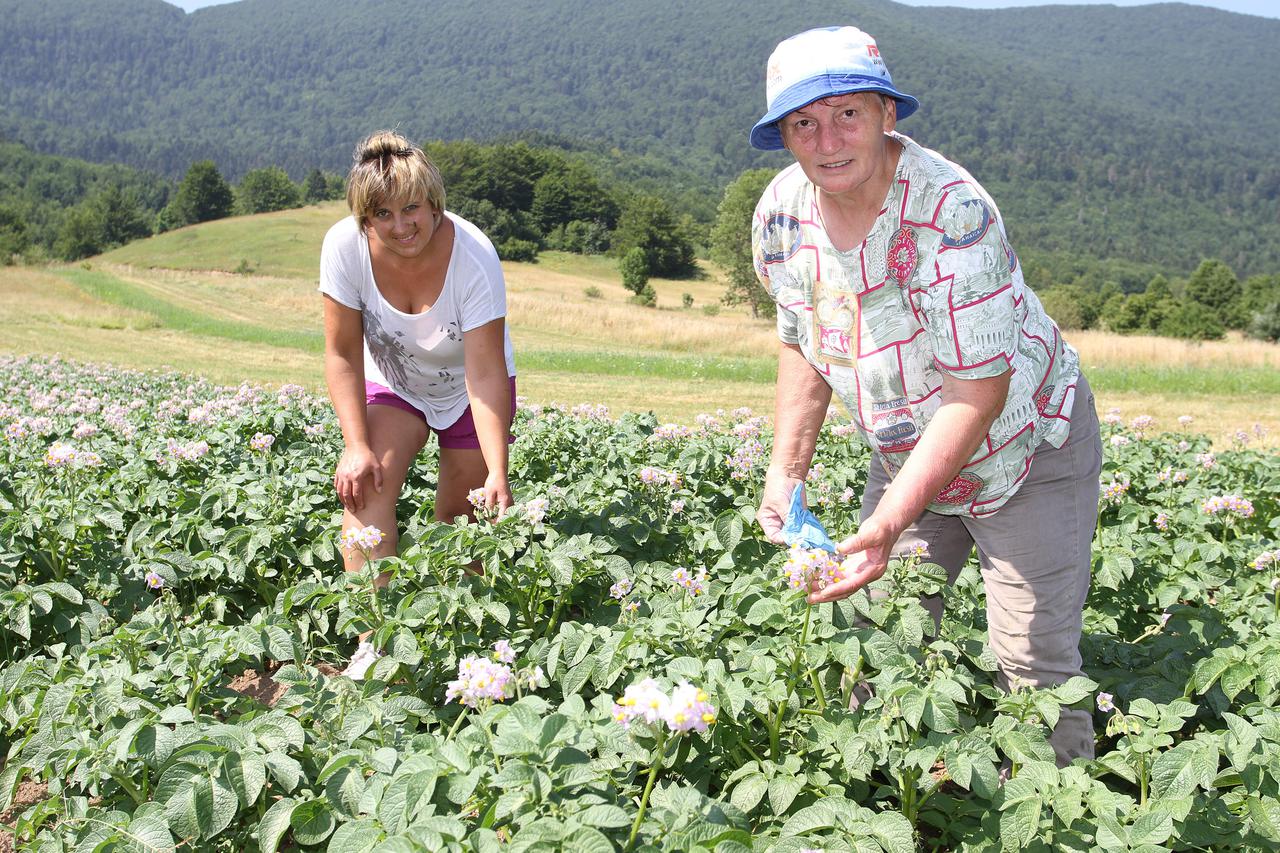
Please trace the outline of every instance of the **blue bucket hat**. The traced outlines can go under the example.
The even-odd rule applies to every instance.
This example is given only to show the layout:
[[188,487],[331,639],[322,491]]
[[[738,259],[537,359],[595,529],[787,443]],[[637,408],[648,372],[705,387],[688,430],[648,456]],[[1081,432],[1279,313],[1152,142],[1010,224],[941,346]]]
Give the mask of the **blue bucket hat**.
[[915,112],[919,105],[917,99],[896,89],[874,39],[855,26],[811,29],[782,41],[770,56],[766,74],[767,113],[751,129],[750,144],[757,149],[776,150],[785,148],[777,122],[786,115],[819,99],[857,92],[878,92],[893,98],[897,103],[897,119],[903,119]]

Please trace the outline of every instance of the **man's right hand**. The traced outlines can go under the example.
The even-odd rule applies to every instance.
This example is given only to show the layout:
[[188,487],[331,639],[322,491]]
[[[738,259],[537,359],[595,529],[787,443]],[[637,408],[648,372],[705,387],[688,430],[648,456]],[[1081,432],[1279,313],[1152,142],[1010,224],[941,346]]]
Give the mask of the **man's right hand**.
[[768,540],[777,544],[785,544],[782,534],[782,528],[788,512],[794,489],[803,485],[803,480],[781,468],[771,466],[766,474],[765,483],[761,495],[761,502],[756,518]]
[[375,491],[381,494],[383,483],[383,467],[370,447],[345,448],[337,465],[334,478],[334,487],[344,508],[350,512],[354,513],[364,508],[368,484],[371,482]]

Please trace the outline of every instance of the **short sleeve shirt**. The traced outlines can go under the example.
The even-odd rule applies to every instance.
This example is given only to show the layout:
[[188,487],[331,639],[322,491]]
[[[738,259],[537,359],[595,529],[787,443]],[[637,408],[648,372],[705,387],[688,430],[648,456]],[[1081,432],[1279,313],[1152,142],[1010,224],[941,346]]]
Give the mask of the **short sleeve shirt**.
[[995,203],[964,169],[900,134],[893,135],[904,147],[885,203],[863,244],[843,253],[828,240],[811,183],[797,164],[782,171],[765,190],[754,214],[752,243],[756,273],[776,302],[779,339],[798,346],[811,365],[825,378],[891,476],[896,474],[940,407],[943,374],[962,379],[988,378],[1012,370],[1008,399],[979,448],[927,508],[941,514],[981,516],[995,512],[1019,489],[1041,441],[1059,448],[1066,440],[1079,370],[1078,354],[1065,341],[1024,280]]
[[[336,223],[327,233],[322,247],[319,290],[343,305],[361,312],[364,329],[364,367],[366,379],[386,386],[423,413],[431,427],[443,430],[457,421],[469,404],[465,384],[463,334],[507,314],[503,271],[493,245],[477,227],[452,213],[445,213],[455,225],[455,238],[442,291],[433,306],[418,314],[406,314],[384,300],[373,277],[367,237],[353,216]],[[504,351],[508,376],[516,375],[509,331],[504,329]]]

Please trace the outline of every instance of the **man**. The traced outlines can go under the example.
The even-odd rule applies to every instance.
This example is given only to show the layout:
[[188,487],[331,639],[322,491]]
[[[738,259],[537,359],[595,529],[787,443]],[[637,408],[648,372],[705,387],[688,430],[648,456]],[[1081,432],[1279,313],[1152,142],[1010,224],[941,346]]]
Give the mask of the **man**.
[[[796,160],[766,188],[754,214],[753,245],[757,273],[777,304],[780,349],[773,450],[757,520],[771,540],[778,542],[792,492],[803,482],[832,392],[844,403],[874,453],[857,533],[840,543],[840,553],[855,555],[845,580],[809,594],[811,604],[842,599],[883,575],[891,556],[922,545],[953,581],[975,544],[986,588],[990,643],[1001,664],[1001,679],[1049,687],[1080,673],[1079,642],[1097,505],[1101,447],[1093,401],[1075,353],[1025,284],[995,203],[965,170],[895,131],[896,122],[917,110],[919,101],[895,88],[874,39],[854,26],[809,30],[780,43],[767,64],[767,112],[751,131],[752,146],[768,150],[786,148]],[[1091,714],[1067,709],[1051,737],[1059,764],[1094,753]]]

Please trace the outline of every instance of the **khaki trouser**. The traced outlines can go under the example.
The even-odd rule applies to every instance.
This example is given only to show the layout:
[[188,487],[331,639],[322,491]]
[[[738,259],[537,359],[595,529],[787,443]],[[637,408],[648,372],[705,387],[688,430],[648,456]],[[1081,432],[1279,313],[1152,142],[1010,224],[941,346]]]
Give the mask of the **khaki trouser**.
[[[1028,477],[1014,497],[994,515],[979,519],[926,512],[901,535],[894,552],[906,553],[921,543],[928,549],[929,560],[945,568],[953,584],[975,544],[986,592],[989,642],[1001,665],[997,683],[1006,690],[1012,677],[1034,686],[1054,686],[1082,673],[1079,647],[1083,606],[1090,586],[1091,546],[1096,522],[1102,452],[1096,411],[1090,387],[1082,374],[1078,382],[1068,441],[1059,449],[1043,444],[1036,450]],[[1091,712],[1065,709],[1050,739],[1060,766],[1077,757],[1092,758],[1095,750]],[[882,465],[873,458],[860,514],[864,521],[874,511],[889,481]],[[939,596],[922,602],[940,622],[943,605]]]

